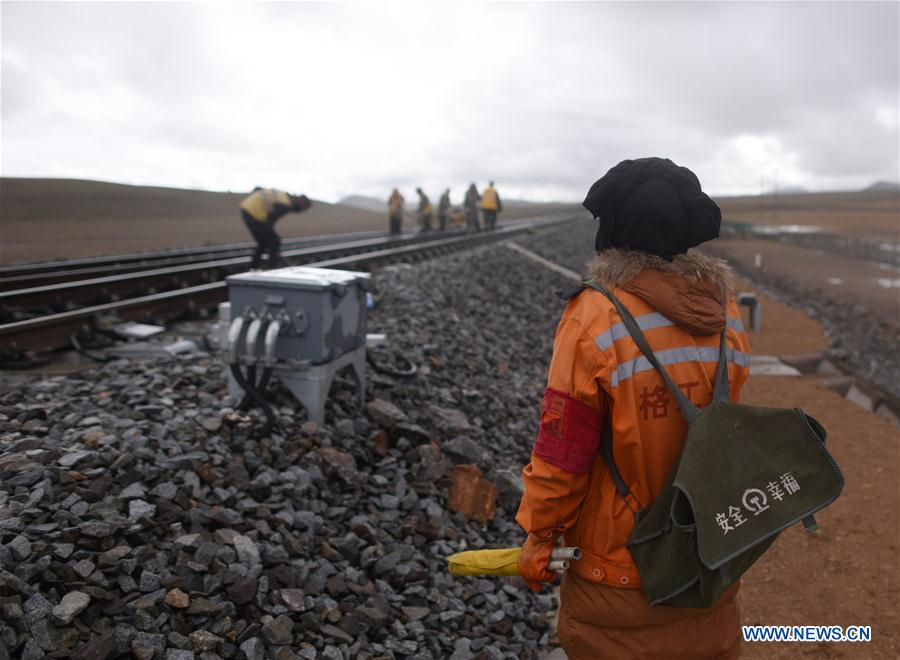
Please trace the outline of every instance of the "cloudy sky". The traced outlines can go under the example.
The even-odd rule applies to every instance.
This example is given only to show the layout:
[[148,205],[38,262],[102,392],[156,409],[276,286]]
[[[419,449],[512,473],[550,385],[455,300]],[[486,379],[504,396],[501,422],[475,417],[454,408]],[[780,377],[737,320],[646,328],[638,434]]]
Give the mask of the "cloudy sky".
[[331,201],[356,192],[384,197],[393,185],[439,191],[493,178],[509,198],[581,200],[590,184],[619,160],[659,154],[691,167],[712,194],[759,193],[763,188],[799,186],[812,190],[861,188],[879,179],[898,181],[898,95],[900,91],[900,6],[897,2],[607,3],[339,3],[1,3],[0,172],[5,176],[69,177],[220,190],[272,185]]

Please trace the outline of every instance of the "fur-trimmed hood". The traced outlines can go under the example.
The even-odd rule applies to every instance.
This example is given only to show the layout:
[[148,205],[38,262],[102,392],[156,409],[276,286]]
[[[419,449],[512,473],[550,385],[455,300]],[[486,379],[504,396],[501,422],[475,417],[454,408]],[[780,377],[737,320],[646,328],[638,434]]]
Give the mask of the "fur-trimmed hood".
[[725,301],[734,295],[734,276],[732,270],[724,260],[694,251],[675,256],[672,262],[645,252],[612,248],[599,253],[588,265],[589,276],[594,278],[611,291],[618,288],[638,296],[665,316],[694,335],[708,335],[720,333],[725,324]]
[[692,283],[705,279],[713,280],[725,294],[732,295],[734,290],[734,274],[729,265],[722,259],[693,251],[675,256],[672,262],[645,252],[612,248],[597,254],[588,265],[588,273],[605,287],[611,290],[633,279],[645,269],[654,269],[669,277],[677,277]]

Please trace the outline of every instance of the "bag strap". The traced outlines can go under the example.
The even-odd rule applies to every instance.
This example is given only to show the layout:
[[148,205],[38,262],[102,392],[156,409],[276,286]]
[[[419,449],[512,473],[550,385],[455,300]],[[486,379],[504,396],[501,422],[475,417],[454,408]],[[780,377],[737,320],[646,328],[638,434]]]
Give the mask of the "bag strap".
[[[609,410],[607,410],[602,433],[600,447],[601,455],[608,469],[616,490],[632,513],[636,519],[640,519],[646,512],[638,499],[631,493],[620,472],[616,464],[613,454],[613,441],[611,425],[611,415]],[[635,502],[636,510],[629,502],[629,497]]]
[[716,374],[716,379],[714,385],[712,402],[718,402],[731,403],[730,386],[727,368],[727,355],[728,351],[727,344],[727,324],[721,334],[719,359]]
[[613,456],[612,443],[612,435],[610,415],[608,409],[604,422],[600,445],[601,453],[603,459],[609,469],[612,478],[617,492],[625,499],[630,493],[630,490],[625,483],[618,469]]

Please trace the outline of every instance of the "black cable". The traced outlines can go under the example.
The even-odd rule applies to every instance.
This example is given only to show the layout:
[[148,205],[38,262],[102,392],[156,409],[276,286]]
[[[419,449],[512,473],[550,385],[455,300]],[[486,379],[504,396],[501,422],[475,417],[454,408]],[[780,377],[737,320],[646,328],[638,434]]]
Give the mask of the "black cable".
[[[268,321],[263,321],[260,327],[256,331],[256,335],[250,356],[251,360],[247,366],[246,377],[247,382],[259,389],[256,377],[257,370],[256,366],[257,362],[257,351],[259,347],[259,341],[262,334],[260,330],[265,329],[268,325]],[[249,410],[252,404],[252,399],[246,392],[238,406],[239,410],[244,411]]]
[[378,364],[371,351],[366,351],[366,359],[375,371],[387,375],[400,378],[411,378],[416,376],[418,367],[410,360],[398,352],[395,352],[396,361],[407,365],[407,368],[402,370]]
[[100,357],[93,355],[83,348],[82,347],[77,337],[77,333],[70,334],[70,341],[76,351],[80,354],[94,361],[101,363],[106,363],[110,361],[110,358],[106,356]]
[[230,364],[231,373],[239,385],[256,403],[263,411],[266,417],[266,421],[262,428],[257,434],[257,438],[267,437],[274,426],[275,422],[274,413],[270,404],[255,386],[250,384],[247,380],[237,364]]
[[[261,375],[260,379],[256,381],[255,388],[261,395],[265,397],[265,390],[273,372],[273,367],[265,367]],[[252,400],[249,394],[245,393],[238,407],[239,410],[244,411],[248,410],[252,405]],[[256,369],[255,365],[251,365],[248,369],[247,378],[248,382],[254,382]]]
[[[252,399],[249,393],[245,389],[245,393],[237,408],[241,411],[248,411],[252,405]],[[247,366],[246,379],[248,383],[256,383],[256,364],[251,364]]]
[[265,390],[273,373],[274,369],[273,367],[264,367],[261,377],[259,381],[256,385],[256,388],[263,397],[265,397]]

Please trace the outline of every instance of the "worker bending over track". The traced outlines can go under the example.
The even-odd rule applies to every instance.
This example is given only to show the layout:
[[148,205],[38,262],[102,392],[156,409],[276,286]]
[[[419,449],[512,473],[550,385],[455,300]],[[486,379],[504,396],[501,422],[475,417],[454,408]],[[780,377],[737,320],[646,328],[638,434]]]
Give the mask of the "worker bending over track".
[[[645,360],[610,299],[595,289],[578,286],[562,294],[568,303],[557,329],[537,437],[529,465],[522,471],[525,490],[516,519],[528,534],[519,559],[520,573],[534,591],[555,577],[546,567],[558,537],[584,553],[562,579],[558,637],[571,660],[606,658],[733,658],[739,653],[739,612],[735,599],[739,580],[709,609],[651,606],[626,543],[635,523],[635,511],[648,508],[661,489],[683,446],[687,424],[659,373]],[[694,404],[702,408],[711,402],[722,332],[726,327],[727,373],[735,402],[748,375],[749,348],[733,293],[733,275],[724,261],[687,250],[718,235],[721,216],[718,206],[702,191],[696,175],[666,159],[646,158],[620,162],[591,187],[583,204],[599,221],[595,260],[589,265],[590,276],[615,295],[633,316],[673,381]],[[598,450],[607,423],[616,467],[634,500],[619,496],[614,476]]]
[[313,204],[306,195],[295,196],[279,190],[256,187],[251,194],[244,198],[240,205],[242,218],[257,244],[251,263],[251,270],[260,268],[263,253],[268,253],[268,268],[279,266],[281,240],[274,228],[278,219],[290,212],[303,212]]

